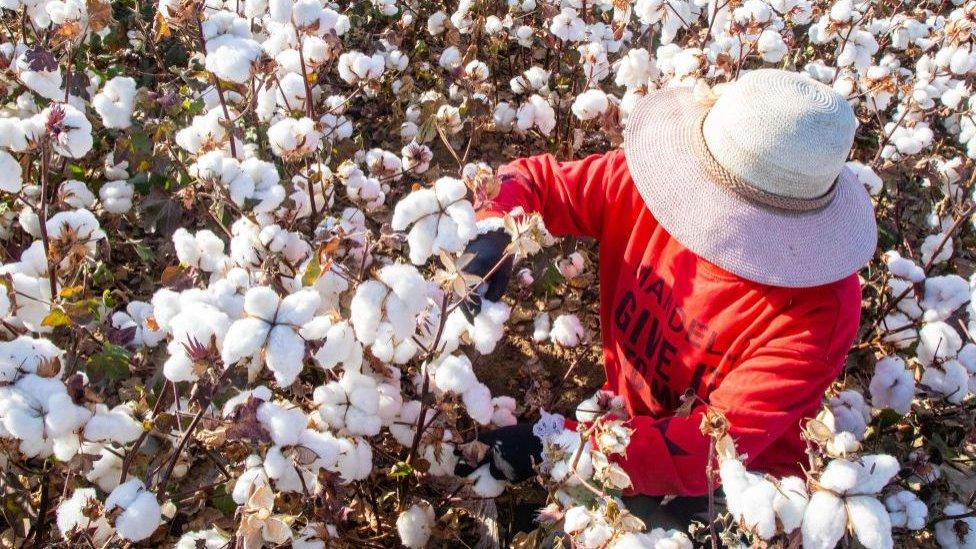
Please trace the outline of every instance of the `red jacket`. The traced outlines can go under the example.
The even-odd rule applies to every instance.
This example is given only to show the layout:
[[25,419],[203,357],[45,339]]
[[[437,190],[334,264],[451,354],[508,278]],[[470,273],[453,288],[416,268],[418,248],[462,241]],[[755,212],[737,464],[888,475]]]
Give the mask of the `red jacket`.
[[519,206],[540,213],[552,234],[595,237],[600,243],[601,324],[607,381],[604,388],[624,396],[635,432],[625,458],[619,460],[632,479],[635,492],[650,495],[700,495],[707,492],[705,469],[709,442],[699,429],[705,405],[698,405],[687,418],[672,415],[688,388],[727,416],[740,454],[747,454],[749,468],[777,475],[798,474],[805,459],[805,446],[799,435],[803,420],[816,414],[826,389],[838,375],[854,339],[860,316],[860,287],[856,274],[829,285],[803,289],[780,288],[748,281],[707,262],[671,237],[649,212],[633,183],[622,150],[570,162],[557,162],[550,154],[521,159],[500,168],[500,175],[515,173],[525,177],[504,177],[500,193],[487,209],[494,216]]

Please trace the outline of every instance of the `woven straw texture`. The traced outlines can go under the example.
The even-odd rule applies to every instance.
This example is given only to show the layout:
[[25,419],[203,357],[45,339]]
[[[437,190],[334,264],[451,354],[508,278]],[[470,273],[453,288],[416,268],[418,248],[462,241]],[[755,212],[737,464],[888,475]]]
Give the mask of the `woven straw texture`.
[[[707,107],[695,101],[693,92],[685,87],[653,92],[637,102],[629,119],[625,139],[625,155],[635,185],[653,215],[671,235],[698,255],[727,271],[751,281],[782,287],[814,287],[840,280],[857,271],[873,257],[877,241],[877,230],[871,201],[864,187],[848,169],[841,169],[839,176],[823,179],[815,193],[808,190],[806,198],[832,193],[833,197],[826,205],[809,211],[794,211],[773,207],[745,197],[725,185],[715,182],[696,151],[702,117]],[[779,164],[790,164],[783,159],[778,159]]]

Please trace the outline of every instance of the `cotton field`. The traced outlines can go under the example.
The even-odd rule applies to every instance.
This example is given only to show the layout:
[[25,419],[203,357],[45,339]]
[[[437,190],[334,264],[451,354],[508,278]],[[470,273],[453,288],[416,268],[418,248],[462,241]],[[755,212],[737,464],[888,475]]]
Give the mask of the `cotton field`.
[[[693,544],[771,547],[976,547],[976,274],[973,182],[976,178],[976,0],[449,0],[157,0],[1,0],[0,54],[0,466],[3,472],[0,541],[8,547],[385,547],[538,546],[549,538],[580,548],[691,548]],[[680,531],[637,520],[618,498],[633,482],[620,465],[632,432],[619,399],[604,392],[548,410],[527,386],[506,387],[495,378],[538,375],[500,351],[516,344],[564,359],[556,390],[578,383],[573,369],[600,340],[594,298],[597,251],[590,242],[554,239],[536,214],[484,218],[485,208],[498,191],[497,167],[513,158],[547,151],[565,160],[618,147],[635,100],[655,89],[688,85],[698,94],[720,93],[722,84],[760,66],[800,71],[845,95],[861,123],[849,166],[873,196],[880,230],[877,256],[861,273],[864,302],[861,331],[841,377],[824,396],[821,414],[805,427],[809,458],[805,476],[775,478],[749,469],[718,410],[701,427],[714,441],[708,481],[724,487],[726,506],[714,512],[715,523]],[[477,433],[538,418],[544,456],[531,487],[509,485],[491,475]],[[515,260],[510,294],[468,316],[463,302],[484,291],[481,278],[465,272],[467,243],[486,230],[499,227],[513,238],[499,264]],[[529,500],[542,509],[532,533],[510,531],[513,506]]]

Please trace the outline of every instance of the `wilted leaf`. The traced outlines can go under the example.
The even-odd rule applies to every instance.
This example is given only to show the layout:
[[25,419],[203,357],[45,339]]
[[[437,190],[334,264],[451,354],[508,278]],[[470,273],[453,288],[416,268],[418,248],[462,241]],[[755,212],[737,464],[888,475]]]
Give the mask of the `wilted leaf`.
[[41,324],[43,326],[55,328],[56,327],[71,325],[71,318],[62,309],[52,309],[50,313],[43,318]]

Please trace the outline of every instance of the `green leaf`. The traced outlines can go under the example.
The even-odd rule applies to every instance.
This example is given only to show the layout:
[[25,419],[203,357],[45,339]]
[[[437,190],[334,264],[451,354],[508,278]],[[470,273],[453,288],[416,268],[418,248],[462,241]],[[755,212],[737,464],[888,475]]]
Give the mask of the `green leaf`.
[[214,489],[213,497],[211,499],[213,506],[226,515],[233,516],[237,508],[237,504],[234,502],[232,497],[226,493],[225,485],[221,484]]
[[127,378],[130,374],[129,367],[130,360],[132,355],[128,350],[123,347],[110,343],[106,342],[103,347],[102,351],[88,359],[87,367],[88,371],[95,376],[105,378],[111,380],[118,380]]
[[388,476],[392,478],[400,478],[408,476],[412,474],[414,470],[412,466],[404,461],[400,461],[392,466],[389,472],[388,471]]

